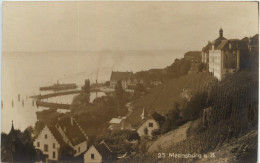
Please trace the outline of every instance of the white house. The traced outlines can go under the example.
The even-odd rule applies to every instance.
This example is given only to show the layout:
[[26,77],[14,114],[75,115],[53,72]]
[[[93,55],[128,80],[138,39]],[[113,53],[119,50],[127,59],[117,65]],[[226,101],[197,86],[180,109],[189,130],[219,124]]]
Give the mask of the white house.
[[43,154],[47,156],[48,160],[59,160],[59,158],[62,153],[62,149],[68,149],[68,153],[69,152],[73,153],[72,148],[69,147],[63,140],[61,135],[60,135],[55,127],[48,126],[46,125],[41,132],[34,142],[33,144],[35,148],[43,152]]
[[74,149],[74,157],[75,157],[81,154],[87,150],[87,140],[88,138],[80,126],[74,118],[64,118],[60,120],[59,121],[56,125],[56,127],[59,132],[62,136],[64,141],[72,148]]
[[149,116],[149,117],[143,120],[141,124],[137,129],[137,133],[138,133],[140,137],[145,136],[152,137],[152,132],[160,127],[158,122],[151,116]]
[[49,160],[59,160],[61,155],[64,154],[69,154],[75,157],[76,157],[83,153],[87,150],[87,136],[79,125],[75,120],[74,118],[63,118],[58,121],[55,126],[45,126],[44,128],[34,142],[34,144],[35,148],[40,150],[44,153],[43,154],[47,155]]
[[115,160],[115,156],[112,151],[104,141],[101,142],[101,143],[96,146],[92,145],[87,151],[84,155],[84,163],[98,163],[114,161]]

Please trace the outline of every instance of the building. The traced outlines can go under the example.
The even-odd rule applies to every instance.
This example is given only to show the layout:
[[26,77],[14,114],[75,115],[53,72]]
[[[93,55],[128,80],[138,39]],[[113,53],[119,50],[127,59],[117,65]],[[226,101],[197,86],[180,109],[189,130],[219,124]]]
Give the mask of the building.
[[39,150],[42,151],[43,154],[47,156],[48,160],[59,160],[62,155],[68,154],[73,155],[73,149],[63,141],[62,137],[59,133],[55,127],[48,126],[46,125],[41,132],[34,142],[34,147]]
[[11,129],[8,135],[5,135],[7,136],[2,135],[1,140],[1,142],[5,142],[1,145],[1,162],[16,162],[21,161],[21,152],[24,151],[24,147],[20,139],[19,139],[17,130],[15,130],[13,124],[13,120],[12,123]]
[[119,117],[117,118],[112,118],[109,122],[109,129],[112,130],[131,130],[131,124],[128,122],[126,117]]
[[84,163],[97,163],[110,162],[115,160],[116,158],[115,154],[112,151],[104,141],[101,142],[101,143],[96,146],[92,145],[87,151],[84,155]]
[[258,55],[258,35],[253,36],[255,37],[250,38],[246,37],[240,40],[238,39],[227,39],[223,37],[223,31],[221,28],[219,31],[219,37],[215,40],[213,42],[209,42],[202,50],[202,62],[205,63],[206,67],[210,73],[211,72],[218,80],[221,80],[226,76],[242,69],[246,68],[250,68],[252,61],[253,63],[256,57],[252,57],[253,53]]
[[115,71],[117,72],[112,71],[110,79],[110,87],[114,89],[118,81],[121,81],[123,89],[127,89],[129,84],[132,82],[133,78],[133,72],[121,72]]
[[137,129],[137,133],[138,133],[140,137],[145,136],[152,137],[152,132],[160,127],[158,122],[151,116],[147,117],[149,118],[145,118]]
[[201,52],[202,57],[200,58],[202,58],[202,62],[206,64],[207,66],[209,62],[209,51],[213,49],[211,49],[213,44],[216,48],[219,44],[220,44],[222,40],[228,40],[224,37],[223,36],[223,29],[220,29],[219,32],[219,37],[212,42],[208,41],[208,44],[204,47],[202,49],[202,54]]
[[218,80],[222,80],[227,74],[233,73],[239,70],[240,66],[240,41],[237,39],[234,39],[230,40],[222,40],[220,44],[216,47],[213,44],[211,50],[209,50],[209,72],[213,73],[213,74]]
[[86,135],[80,126],[75,119],[71,117],[72,118],[65,118],[59,119],[55,126],[51,126],[49,125],[45,126],[36,139],[35,138],[34,144],[35,148],[40,150],[41,151],[47,156],[48,160],[60,160],[60,158],[64,155],[71,155],[74,157],[76,157],[80,155],[86,151],[87,147],[87,139],[88,139]]
[[184,59],[188,60],[192,62],[201,62],[202,58],[202,54],[201,56],[202,51],[190,51],[184,54]]

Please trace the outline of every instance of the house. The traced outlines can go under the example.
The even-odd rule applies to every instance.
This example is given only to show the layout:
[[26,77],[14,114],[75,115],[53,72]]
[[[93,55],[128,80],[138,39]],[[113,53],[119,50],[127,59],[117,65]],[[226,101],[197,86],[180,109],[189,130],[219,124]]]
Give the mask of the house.
[[219,37],[215,40],[213,42],[209,42],[202,50],[202,62],[205,63],[206,67],[210,73],[211,73],[219,80],[221,80],[226,76],[242,69],[250,67],[251,63],[258,57],[253,57],[252,53],[254,51],[258,53],[259,52],[255,49],[258,49],[258,35],[256,35],[252,38],[250,38],[246,37],[240,40],[238,39],[227,39],[223,37],[223,31],[221,28],[219,31]]
[[202,62],[206,64],[207,66],[209,63],[209,50],[211,50],[213,44],[216,48],[219,44],[220,44],[222,40],[228,40],[224,37],[223,36],[223,30],[222,27],[219,31],[219,37],[212,42],[211,44],[210,40],[206,46],[202,48],[202,54],[201,52],[202,58]]
[[151,116],[147,117],[149,118],[145,118],[137,129],[137,133],[138,133],[140,137],[145,136],[152,137],[152,132],[155,130],[159,129],[160,127],[158,122]]
[[33,143],[35,148],[41,151],[42,151],[43,154],[47,156],[48,160],[59,160],[61,155],[69,154],[73,155],[73,149],[63,141],[62,137],[59,133],[55,127],[50,126],[46,125],[43,129],[40,134]]
[[114,89],[118,81],[121,81],[123,89],[127,89],[128,88],[128,84],[130,84],[132,82],[133,78],[133,72],[121,72],[115,71],[117,72],[112,71],[110,79],[110,87]]
[[239,70],[240,66],[240,41],[237,39],[234,39],[230,40],[222,40],[220,44],[216,47],[213,44],[211,50],[209,50],[209,72],[213,73],[213,74],[218,80],[222,80],[227,74],[233,73]]
[[62,136],[63,140],[72,148],[74,149],[74,157],[75,157],[81,154],[86,151],[87,147],[87,141],[88,137],[86,135],[83,130],[78,123],[72,116],[71,118],[67,117],[69,118],[64,118],[58,121],[58,122],[56,125],[56,127],[59,132]]
[[90,147],[84,155],[84,163],[95,163],[110,162],[115,160],[116,159],[115,155],[112,151],[104,141],[101,142],[101,143],[95,146],[93,145]]
[[[137,132],[140,137],[145,136],[152,137],[152,132],[155,130],[160,128],[160,124],[162,120],[162,116],[155,112],[149,114],[144,108],[141,113],[141,115],[139,112],[139,116],[135,114],[132,114],[128,117],[131,124],[132,129],[137,131]],[[140,110],[139,108],[138,110]]]
[[74,157],[76,157],[85,152],[87,148],[87,139],[88,139],[84,132],[74,118],[64,117],[66,118],[59,119],[55,126],[46,125],[37,137],[34,142],[34,147],[39,150],[41,151],[47,156],[48,160],[60,160],[62,156],[66,155],[70,155]]
[[126,129],[130,130],[131,128],[131,124],[128,122],[126,117],[120,117],[116,118],[112,118],[109,122],[109,129],[112,130],[128,130]]

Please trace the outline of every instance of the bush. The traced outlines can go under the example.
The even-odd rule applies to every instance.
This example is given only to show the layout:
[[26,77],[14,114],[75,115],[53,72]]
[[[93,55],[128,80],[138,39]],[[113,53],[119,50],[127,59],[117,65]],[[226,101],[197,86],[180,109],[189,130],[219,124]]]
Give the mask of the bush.
[[156,129],[152,131],[152,136],[156,137],[160,135],[162,134],[160,133],[162,133],[160,129]]

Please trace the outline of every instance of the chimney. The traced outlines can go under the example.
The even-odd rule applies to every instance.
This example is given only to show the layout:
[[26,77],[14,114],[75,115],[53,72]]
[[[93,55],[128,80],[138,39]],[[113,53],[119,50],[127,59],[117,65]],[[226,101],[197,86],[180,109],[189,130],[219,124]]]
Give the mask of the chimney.
[[143,111],[141,115],[141,116],[142,121],[145,117],[144,112],[144,108]]

